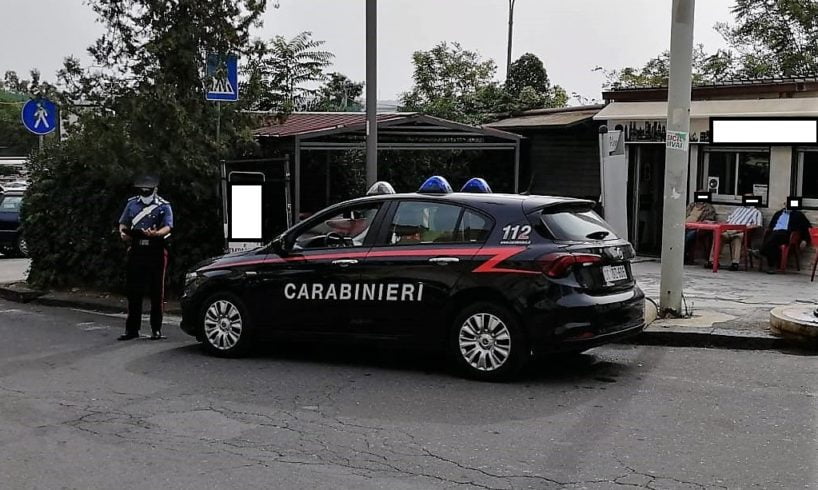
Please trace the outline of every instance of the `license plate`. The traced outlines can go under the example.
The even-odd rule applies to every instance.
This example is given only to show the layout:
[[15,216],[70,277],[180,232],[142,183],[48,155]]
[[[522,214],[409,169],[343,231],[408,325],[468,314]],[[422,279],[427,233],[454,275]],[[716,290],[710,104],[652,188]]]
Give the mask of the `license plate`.
[[628,279],[627,273],[626,269],[624,265],[620,265],[616,266],[603,266],[602,270],[604,278],[606,282],[614,282]]

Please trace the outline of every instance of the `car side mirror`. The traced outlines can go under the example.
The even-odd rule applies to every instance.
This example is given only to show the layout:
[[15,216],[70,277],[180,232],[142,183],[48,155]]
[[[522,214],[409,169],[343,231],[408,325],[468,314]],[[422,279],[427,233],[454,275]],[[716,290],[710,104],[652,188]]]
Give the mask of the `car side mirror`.
[[272,242],[272,250],[276,253],[281,255],[285,255],[292,251],[293,245],[291,241],[288,236],[284,235],[284,236],[278,238]]

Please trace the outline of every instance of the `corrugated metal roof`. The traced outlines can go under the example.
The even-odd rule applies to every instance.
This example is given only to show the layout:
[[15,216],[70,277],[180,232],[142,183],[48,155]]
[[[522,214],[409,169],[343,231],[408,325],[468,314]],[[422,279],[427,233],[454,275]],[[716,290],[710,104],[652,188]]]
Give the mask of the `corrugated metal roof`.
[[531,127],[554,126],[569,126],[592,118],[599,112],[599,108],[594,109],[578,110],[518,116],[501,120],[487,125],[494,128],[516,128]]
[[[690,118],[723,117],[810,117],[818,116],[818,98],[803,97],[802,98],[768,99],[747,99],[725,100],[691,101]],[[651,102],[612,102],[594,116],[594,120],[656,120],[667,119],[667,102],[649,101]]]
[[[260,128],[255,131],[256,136],[275,137],[285,137],[302,135],[322,131],[336,129],[366,127],[366,113],[337,113],[328,112],[324,113],[304,112],[290,114],[284,122]],[[377,115],[377,122],[381,122],[407,118],[416,114],[412,112],[404,112],[400,113],[381,113]]]

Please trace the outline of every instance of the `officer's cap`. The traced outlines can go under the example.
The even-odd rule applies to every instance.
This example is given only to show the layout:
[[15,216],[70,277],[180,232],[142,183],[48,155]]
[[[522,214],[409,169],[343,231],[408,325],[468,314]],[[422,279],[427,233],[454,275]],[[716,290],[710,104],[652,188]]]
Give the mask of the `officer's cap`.
[[144,174],[136,177],[133,182],[133,186],[139,188],[151,188],[159,186],[159,180],[158,176],[150,174]]

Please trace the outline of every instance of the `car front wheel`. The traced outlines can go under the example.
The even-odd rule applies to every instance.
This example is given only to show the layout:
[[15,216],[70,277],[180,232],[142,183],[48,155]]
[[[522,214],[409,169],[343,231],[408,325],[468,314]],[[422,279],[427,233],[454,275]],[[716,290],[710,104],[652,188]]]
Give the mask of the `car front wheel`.
[[219,293],[212,296],[203,303],[201,318],[202,337],[205,350],[211,354],[223,357],[237,357],[246,353],[249,347],[252,328],[251,320],[243,303],[238,297],[230,293]]
[[453,323],[450,344],[451,357],[461,373],[470,378],[488,381],[497,381],[506,380],[516,375],[531,357],[530,348],[517,316],[504,307],[491,303],[477,303],[462,310]]

